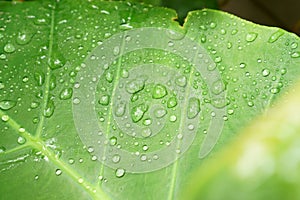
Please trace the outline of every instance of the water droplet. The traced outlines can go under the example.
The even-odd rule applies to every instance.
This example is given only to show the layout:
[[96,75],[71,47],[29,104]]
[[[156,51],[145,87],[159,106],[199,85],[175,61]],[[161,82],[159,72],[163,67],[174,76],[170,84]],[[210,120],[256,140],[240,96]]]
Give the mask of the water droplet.
[[270,91],[272,94],[276,94],[280,92],[280,89],[278,88],[271,88]]
[[177,118],[175,115],[171,115],[169,119],[171,123],[172,122],[174,122],[178,119]]
[[217,25],[215,22],[211,22],[210,25],[210,26],[213,30]]
[[75,97],[73,100],[73,103],[77,105],[78,104],[81,102],[79,98]]
[[144,104],[141,104],[137,106],[133,108],[132,107],[131,113],[131,117],[133,121],[134,122],[136,123],[140,121],[143,117],[145,113],[148,109],[148,106]]
[[26,143],[26,139],[24,137],[20,136],[19,136],[17,140],[17,143],[21,145],[25,144]]
[[144,128],[142,131],[142,136],[145,138],[150,137],[152,134],[152,132],[150,128]]
[[187,111],[187,115],[189,119],[195,118],[197,116],[201,109],[200,108],[200,100],[197,98],[193,97],[189,99]]
[[50,78],[49,83],[49,89],[51,90],[55,89],[56,85],[56,78],[53,74]]
[[119,162],[121,158],[119,154],[115,154],[114,156],[113,154],[112,160],[114,163],[118,163]]
[[78,181],[81,185],[84,181],[83,178],[79,178]]
[[175,79],[175,84],[181,87],[185,87],[187,83],[187,78],[184,76],[180,76]]
[[152,120],[150,119],[145,119],[143,122],[144,125],[147,126],[151,125],[152,124]]
[[42,86],[43,85],[45,80],[45,76],[44,73],[36,73],[34,74],[34,78],[36,81],[38,86]]
[[142,149],[145,151],[146,151],[150,148],[146,145],[143,145]]
[[0,54],[0,59],[3,60],[7,58],[5,54]]
[[49,63],[49,65],[52,70],[60,68],[64,66],[66,62],[65,58],[64,57],[60,52],[61,51],[56,50],[58,51],[55,51],[51,57]]
[[115,46],[113,50],[113,54],[116,56],[120,53],[120,47],[119,46]]
[[246,66],[246,64],[244,63],[240,63],[239,67],[240,65],[240,68],[245,68]]
[[94,152],[94,148],[91,146],[87,148],[87,151],[90,153]]
[[300,56],[300,52],[293,52],[291,55],[292,58],[299,58]]
[[4,47],[4,51],[8,53],[13,53],[16,49],[14,45],[10,43],[7,43]]
[[110,141],[110,145],[112,145],[113,146],[117,144],[117,138],[114,136],[113,136],[109,139]]
[[220,63],[222,60],[223,59],[219,56],[218,56],[214,59],[215,63]]
[[106,80],[110,83],[112,82],[114,78],[112,73],[111,72],[107,72],[105,76]]
[[262,76],[265,77],[269,76],[270,72],[270,70],[268,69],[263,69],[262,72]]
[[226,89],[225,85],[221,79],[216,81],[212,84],[212,93],[213,93],[217,95],[221,93]]
[[255,104],[251,101],[247,101],[249,102],[247,103],[249,107],[253,107],[254,105]]
[[16,107],[16,102],[11,100],[4,100],[0,101],[0,108],[3,110],[8,110],[14,107],[15,105]]
[[0,146],[0,154],[5,152],[6,150],[6,148],[2,146]]
[[230,115],[234,114],[234,110],[232,109],[228,109],[227,113]]
[[200,39],[201,43],[205,43],[207,39],[206,36],[207,35],[202,34],[200,37]]
[[56,169],[55,173],[58,177],[59,176],[62,174],[62,171],[59,169]]
[[28,44],[31,40],[33,36],[33,34],[29,34],[31,33],[25,31],[21,31],[20,33],[19,31],[17,38],[16,37],[16,42],[21,45],[23,45]]
[[129,74],[128,70],[124,69],[122,69],[121,73],[121,77],[126,78],[130,77],[129,76]]
[[10,119],[8,115],[3,115],[1,118],[3,122],[6,122]]
[[169,41],[168,44],[169,48],[170,47],[174,46],[174,42],[173,41]]
[[143,161],[146,161],[147,160],[147,156],[144,154],[142,154],[140,158],[142,162]]
[[277,31],[271,35],[268,41],[270,43],[274,43],[276,41],[284,34],[283,30],[279,30]]
[[72,158],[69,158],[68,162],[70,163],[68,164],[74,164],[75,162],[76,161]]
[[115,174],[117,178],[120,178],[124,176],[125,174],[125,170],[122,168],[118,168],[117,170],[116,168]]
[[291,48],[294,49],[296,49],[298,47],[298,43],[294,42],[291,44]]
[[127,83],[125,87],[126,91],[131,94],[137,93],[138,92],[144,89],[145,84],[145,80],[141,79],[137,79],[133,80]]
[[285,68],[283,68],[280,70],[281,74],[282,75],[283,75],[287,73],[287,69]]
[[108,95],[103,95],[102,97],[101,95],[99,102],[98,100],[99,104],[106,106],[109,104],[110,98]]
[[176,106],[177,105],[177,101],[176,97],[170,97],[167,102],[167,106],[168,108],[172,108]]
[[254,32],[251,32],[247,34],[246,37],[246,41],[248,42],[252,42],[257,38],[258,34]]
[[152,96],[154,99],[158,99],[162,98],[167,95],[167,92],[166,87],[160,84],[159,84],[155,85],[155,86],[152,92]]
[[53,100],[49,100],[47,103],[45,108],[44,111],[43,115],[48,118],[52,116],[54,112],[55,108]]
[[[184,32],[178,32],[171,30],[167,30],[167,31],[166,33],[169,38],[173,40],[180,40],[184,38],[185,34]],[[182,31],[184,31],[183,28]]]
[[64,88],[60,93],[59,99],[60,98],[62,100],[66,100],[71,98],[73,93],[73,89],[71,88]]
[[119,117],[123,116],[126,110],[126,102],[122,101],[118,103],[115,108],[115,114],[118,118]]
[[159,108],[155,110],[154,113],[156,118],[160,118],[164,117],[167,113],[167,111],[165,109]]

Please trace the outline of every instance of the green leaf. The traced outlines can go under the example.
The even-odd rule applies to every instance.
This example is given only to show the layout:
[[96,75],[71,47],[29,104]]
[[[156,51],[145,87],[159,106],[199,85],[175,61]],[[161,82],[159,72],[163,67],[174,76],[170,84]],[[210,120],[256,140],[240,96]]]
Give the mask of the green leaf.
[[0,2],[0,105],[0,191],[2,199],[137,199],[177,199],[180,191],[198,166],[211,158],[235,137],[242,127],[248,124],[251,119],[265,111],[277,97],[298,79],[299,69],[299,38],[280,29],[259,26],[219,11],[207,10],[191,12],[183,27],[173,20],[176,16],[175,10],[121,2],[66,1],[45,1],[18,3]]
[[300,124],[300,119],[298,114],[300,111],[300,104],[299,106],[300,97],[299,93],[300,89],[300,85],[298,83],[295,87],[291,88],[287,97],[282,98],[277,103],[276,107],[272,108],[264,115],[256,119],[249,127],[245,128],[241,134],[230,146],[209,162],[201,166],[192,176],[186,187],[185,191],[182,195],[182,199],[205,199],[209,200],[214,199],[236,199],[257,200],[269,198],[270,199],[300,199],[300,194],[299,190],[300,184],[299,146],[300,138],[299,134]]

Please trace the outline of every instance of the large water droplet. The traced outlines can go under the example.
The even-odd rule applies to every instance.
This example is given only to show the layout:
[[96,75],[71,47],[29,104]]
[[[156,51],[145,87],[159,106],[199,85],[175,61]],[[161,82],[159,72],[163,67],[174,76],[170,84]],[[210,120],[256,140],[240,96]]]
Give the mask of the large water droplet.
[[108,95],[102,95],[100,98],[99,102],[98,100],[99,104],[100,104],[105,106],[109,104],[110,98]]
[[4,47],[4,51],[8,53],[13,53],[16,49],[14,45],[10,43],[7,43]]
[[291,55],[292,58],[299,58],[300,56],[300,52],[293,52]]
[[109,73],[106,73],[105,77],[108,82],[111,83],[112,82],[114,78],[112,73],[111,72],[107,72]]
[[135,79],[131,81],[126,84],[125,88],[128,93],[133,94],[138,92],[144,89],[145,84],[145,80],[141,79]]
[[276,41],[284,34],[283,30],[279,30],[277,31],[271,35],[268,41],[270,43],[274,43]]
[[109,139],[110,141],[110,145],[115,146],[117,143],[117,138],[114,136],[113,136]]
[[194,97],[192,97],[191,99],[190,97],[188,104],[187,115],[189,119],[195,118],[197,116],[201,109],[200,108],[200,100],[198,98]]
[[251,32],[247,34],[246,37],[246,41],[248,42],[252,42],[257,38],[258,34],[254,32]]
[[118,118],[119,117],[123,116],[126,110],[126,102],[122,101],[118,103],[115,107],[115,114]]
[[62,100],[66,100],[71,98],[73,93],[73,89],[71,88],[64,88],[60,93],[59,99],[60,98]]
[[25,144],[26,143],[26,139],[24,137],[20,136],[19,136],[17,140],[17,143],[21,145]]
[[57,69],[63,67],[65,65],[66,61],[64,57],[60,52],[61,51],[56,50],[58,51],[55,51],[50,59],[49,65],[51,69],[54,69],[52,70]]
[[124,176],[125,174],[125,170],[122,168],[118,168],[117,170],[116,168],[115,174],[117,178],[120,178]]
[[167,95],[167,92],[166,87],[160,84],[156,84],[158,85],[155,85],[153,90],[152,92],[152,96],[154,99],[158,99],[162,98]]
[[15,105],[16,107],[16,102],[11,100],[4,100],[0,101],[0,108],[3,110],[8,110],[14,107]]
[[180,76],[175,79],[175,84],[181,87],[185,87],[187,83],[187,78],[184,76]]
[[54,112],[55,108],[53,100],[49,100],[47,103],[45,108],[44,111],[43,115],[48,118],[52,116]]
[[31,40],[33,36],[34,35],[30,33],[25,31],[21,31],[20,33],[19,31],[17,38],[16,37],[16,42],[21,45],[23,45],[28,44]]
[[141,104],[137,106],[133,108],[132,107],[131,113],[131,117],[133,121],[134,122],[136,123],[140,121],[143,117],[145,113],[148,109],[148,106],[144,104]]

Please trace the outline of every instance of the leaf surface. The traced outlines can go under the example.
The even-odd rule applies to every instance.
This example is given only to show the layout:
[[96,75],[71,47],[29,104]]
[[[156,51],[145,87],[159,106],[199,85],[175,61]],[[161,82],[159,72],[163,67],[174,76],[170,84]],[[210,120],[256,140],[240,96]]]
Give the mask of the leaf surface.
[[278,28],[268,28],[251,23],[222,12],[210,10],[195,11],[190,13],[183,27],[173,20],[177,16],[173,10],[125,2],[44,1],[40,2],[12,3],[0,2],[0,64],[0,117],[0,191],[3,199],[58,199],[141,199],[177,199],[179,192],[195,169],[223,148],[254,117],[260,114],[299,77],[299,38]]

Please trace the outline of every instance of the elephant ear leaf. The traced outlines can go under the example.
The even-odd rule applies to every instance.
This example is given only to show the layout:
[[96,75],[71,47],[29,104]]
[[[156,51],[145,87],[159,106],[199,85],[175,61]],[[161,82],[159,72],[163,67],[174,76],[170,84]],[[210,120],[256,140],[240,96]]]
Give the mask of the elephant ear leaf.
[[242,128],[273,104],[274,99],[286,93],[286,88],[295,83],[299,75],[299,37],[280,29],[260,26],[223,12],[208,9],[190,12],[183,27],[173,20],[178,16],[174,10],[137,3],[98,1],[50,1],[0,2],[0,181],[1,199],[140,199],[176,199],[197,166],[206,162],[237,136]]

